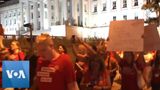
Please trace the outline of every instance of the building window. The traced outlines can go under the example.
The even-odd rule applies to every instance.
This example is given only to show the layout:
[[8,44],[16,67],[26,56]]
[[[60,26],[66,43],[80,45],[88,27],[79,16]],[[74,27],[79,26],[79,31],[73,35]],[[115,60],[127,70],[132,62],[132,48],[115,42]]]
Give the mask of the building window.
[[45,10],[45,19],[47,19],[47,12]]
[[138,0],[134,0],[134,6],[138,6]]
[[14,16],[16,16],[16,13],[14,13]]
[[79,4],[77,4],[77,10],[79,13]]
[[10,25],[12,25],[12,20],[10,20]]
[[21,12],[18,12],[18,15],[21,15]]
[[31,13],[31,19],[33,19],[33,13]]
[[31,5],[31,9],[33,9],[33,5]]
[[87,25],[86,22],[87,22],[87,18],[85,18],[85,27]]
[[52,11],[54,8],[53,4],[51,7]]
[[38,11],[38,18],[40,18],[40,11]]
[[81,25],[80,20],[80,16],[78,16],[78,26],[80,26]]
[[113,8],[113,10],[116,9],[116,1],[113,1],[112,5],[113,4],[112,10]]
[[16,24],[16,19],[14,19],[14,24]]
[[5,18],[7,18],[7,15],[5,15]]
[[51,19],[54,20],[54,16],[52,16]]
[[47,4],[44,4],[44,7],[47,8]]
[[94,12],[93,10],[94,13],[97,12],[97,5],[94,5]]
[[123,18],[125,20],[127,20],[127,15],[124,15]]
[[87,12],[87,8],[85,4],[84,9],[85,7],[85,12]]
[[11,14],[8,16],[11,17]]
[[38,4],[38,8],[40,8],[40,4]]
[[113,21],[117,20],[116,19],[116,16],[113,16]]
[[135,20],[138,20],[138,16],[135,16]]
[[103,3],[103,11],[106,11],[106,3]]
[[6,27],[8,25],[8,21],[6,19]]
[[68,13],[72,12],[70,10],[70,8],[67,9]]
[[123,0],[123,8],[126,8],[127,6],[127,0]]
[[51,21],[51,25],[54,25],[53,21],[52,23]]
[[39,20],[38,22],[38,30],[40,30],[40,29],[41,24]]
[[68,6],[70,6],[70,1],[68,0],[67,3]]

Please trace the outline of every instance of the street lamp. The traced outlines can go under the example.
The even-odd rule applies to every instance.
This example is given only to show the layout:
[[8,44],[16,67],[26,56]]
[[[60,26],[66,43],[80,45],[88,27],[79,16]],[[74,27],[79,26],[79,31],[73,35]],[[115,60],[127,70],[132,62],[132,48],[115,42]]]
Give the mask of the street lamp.
[[30,23],[26,23],[28,24],[24,24],[23,26],[29,28],[30,32],[30,51],[33,52],[33,37],[32,33],[33,29],[33,25]]

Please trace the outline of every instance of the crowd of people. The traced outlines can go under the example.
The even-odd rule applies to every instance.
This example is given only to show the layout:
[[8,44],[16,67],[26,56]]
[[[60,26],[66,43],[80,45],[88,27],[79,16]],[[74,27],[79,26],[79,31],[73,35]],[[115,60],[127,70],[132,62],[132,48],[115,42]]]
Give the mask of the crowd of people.
[[[4,60],[10,60],[14,61],[21,60],[30,60],[30,86],[29,90],[111,90],[117,71],[121,74],[121,90],[160,90],[160,51],[141,52],[117,51],[107,51],[107,40],[97,41],[99,43],[90,44],[75,36],[70,39],[71,47],[66,46],[62,44],[58,45],[58,47],[55,47],[54,39],[47,34],[42,34],[36,37],[35,41],[35,45],[36,49],[32,55],[26,55],[21,48],[22,46],[18,40],[14,40],[10,42],[10,47],[6,47],[3,43],[3,34],[0,35],[0,58],[1,62]],[[68,53],[68,49],[71,49],[73,54],[76,57],[74,61],[71,57],[70,53]],[[150,52],[153,58],[148,58],[151,60],[146,60],[145,55]],[[25,90],[23,89],[16,89],[14,90]]]

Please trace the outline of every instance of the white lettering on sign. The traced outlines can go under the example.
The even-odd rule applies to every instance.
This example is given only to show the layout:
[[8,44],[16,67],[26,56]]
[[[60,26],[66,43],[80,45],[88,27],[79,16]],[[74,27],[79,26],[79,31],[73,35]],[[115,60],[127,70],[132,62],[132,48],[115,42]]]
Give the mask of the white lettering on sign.
[[6,71],[8,78],[12,79],[14,77],[25,79],[26,77],[23,70],[16,71],[14,70],[6,70]]

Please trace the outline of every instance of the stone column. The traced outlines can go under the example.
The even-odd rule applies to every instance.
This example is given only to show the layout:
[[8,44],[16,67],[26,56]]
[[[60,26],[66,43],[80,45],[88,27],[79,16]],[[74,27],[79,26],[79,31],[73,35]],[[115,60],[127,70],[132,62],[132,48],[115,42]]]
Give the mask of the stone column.
[[40,3],[40,20],[41,26],[41,30],[44,30],[44,5],[43,0],[41,0]]
[[38,28],[37,29],[38,25],[38,6],[37,2],[33,2],[33,6],[34,10],[33,15],[33,30],[37,30]]
[[21,23],[20,21],[21,27],[23,27],[24,21],[24,2],[20,2],[20,6],[21,14],[20,13],[21,17]]
[[26,2],[26,14],[27,18],[26,16],[27,20],[26,18],[26,23],[30,23],[30,1],[28,0]]
[[48,27],[50,30],[51,24],[51,1],[50,0],[46,0],[48,1],[47,5],[48,11]]

